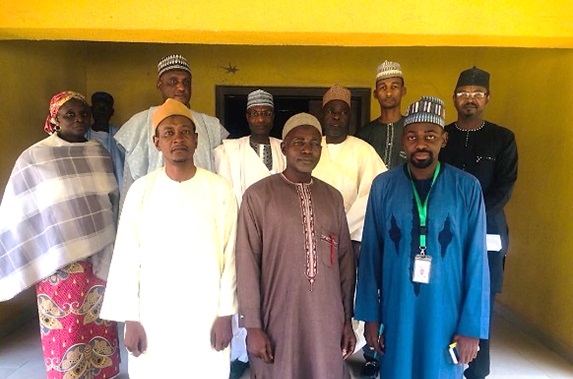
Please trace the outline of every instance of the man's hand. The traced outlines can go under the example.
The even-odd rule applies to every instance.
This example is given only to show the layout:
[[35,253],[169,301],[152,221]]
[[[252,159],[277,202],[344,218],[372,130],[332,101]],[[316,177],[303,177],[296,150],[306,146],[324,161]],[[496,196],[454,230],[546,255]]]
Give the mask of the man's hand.
[[216,351],[220,351],[226,348],[229,344],[232,338],[232,328],[231,324],[232,316],[226,316],[222,317],[218,317],[215,321],[212,327],[211,332],[211,345]]
[[384,337],[381,335],[379,333],[380,324],[376,322],[365,322],[364,331],[364,335],[367,343],[370,349],[376,350],[377,354],[383,355],[385,346],[384,345]]
[[147,348],[147,339],[146,334],[144,328],[140,322],[136,321],[125,321],[125,338],[124,343],[129,353],[136,357],[146,352]]
[[341,349],[342,349],[343,360],[346,360],[349,356],[353,354],[355,348],[356,342],[356,337],[352,328],[351,322],[349,319],[344,325],[342,333]]
[[458,360],[460,364],[469,364],[472,360],[476,358],[478,350],[479,343],[479,339],[460,335],[455,335],[453,340],[457,342]]
[[247,328],[247,332],[246,343],[248,352],[252,354],[256,357],[264,360],[265,363],[273,363],[274,359],[273,351],[270,340],[265,332],[260,328]]

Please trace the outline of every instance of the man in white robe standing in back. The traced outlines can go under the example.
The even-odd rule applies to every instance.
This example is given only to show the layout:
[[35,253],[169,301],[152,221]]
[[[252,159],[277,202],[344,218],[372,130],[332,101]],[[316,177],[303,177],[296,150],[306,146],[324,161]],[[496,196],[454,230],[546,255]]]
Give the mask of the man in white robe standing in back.
[[194,165],[193,157],[198,141],[194,119],[190,110],[179,101],[168,99],[153,115],[154,144],[163,156],[166,165],[135,181],[127,194],[120,221],[105,295],[100,318],[126,322],[125,344],[129,353],[129,374],[131,379],[181,378],[189,371],[189,357],[209,368],[209,377],[225,378],[229,377],[229,344],[231,337],[231,316],[237,312],[235,264],[235,249],[237,206],[233,191],[224,178]]
[[358,255],[365,215],[367,202],[372,182],[377,175],[386,171],[386,166],[373,147],[361,139],[348,135],[351,113],[351,91],[335,83],[324,95],[321,122],[324,133],[322,140],[322,152],[319,163],[312,172],[313,176],[326,182],[340,191],[343,197],[345,210],[355,254]]
[[[155,131],[152,125],[152,119],[159,106],[153,106],[148,109],[140,112],[131,117],[119,130],[113,137],[125,152],[125,159],[122,188],[120,195],[120,211],[122,207],[126,193],[133,182],[139,178],[153,171],[163,165],[163,157],[152,144],[152,137]],[[171,54],[162,58],[157,64],[158,76],[155,88],[161,93],[162,101],[171,98],[181,102],[189,109],[192,95],[192,75],[190,65],[184,56],[177,54]],[[213,149],[220,144],[229,134],[217,118],[191,110],[199,143],[194,156],[194,162],[196,166],[215,173],[213,158]]]
[[230,181],[234,191],[239,206],[244,192],[252,184],[270,175],[282,172],[286,167],[286,161],[281,149],[281,140],[270,136],[274,121],[274,100],[272,94],[263,90],[259,89],[249,93],[247,100],[246,117],[251,134],[238,139],[225,139],[222,144],[215,149],[214,153],[216,172]]
[[[251,185],[260,180],[273,174],[282,172],[286,167],[286,160],[281,148],[281,140],[269,136],[274,123],[274,99],[270,93],[258,88],[247,95],[246,117],[251,134],[238,139],[225,139],[222,144],[214,150],[216,172],[227,179],[232,186],[238,203],[240,206],[244,191]],[[231,341],[231,373],[229,379],[240,379],[249,366],[246,345],[246,328],[239,328],[238,315],[234,315],[233,320],[233,337]]]
[[[358,258],[368,197],[373,179],[379,174],[386,171],[386,167],[382,160],[373,147],[366,142],[356,137],[348,135],[351,118],[351,94],[350,90],[335,83],[323,96],[323,106],[321,114],[321,123],[324,133],[322,140],[322,151],[319,163],[312,172],[313,176],[324,181],[341,192],[344,202],[344,206],[351,237],[354,254]],[[364,346],[366,341],[363,337],[363,323],[353,320],[353,329],[358,339],[356,346],[357,350]]]

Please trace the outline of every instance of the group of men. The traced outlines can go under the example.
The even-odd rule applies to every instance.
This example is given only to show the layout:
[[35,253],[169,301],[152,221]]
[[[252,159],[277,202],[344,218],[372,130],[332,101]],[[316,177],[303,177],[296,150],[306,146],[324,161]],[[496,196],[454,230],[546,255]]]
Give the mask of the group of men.
[[474,67],[461,73],[453,95],[459,121],[445,127],[444,103],[438,98],[423,97],[409,107],[405,117],[401,115],[401,101],[407,90],[399,63],[385,62],[378,67],[374,96],[380,104],[381,117],[358,130],[357,138],[348,134],[351,118],[351,91],[336,84],[324,94],[320,119],[304,112],[292,116],[282,128],[282,141],[270,136],[275,112],[273,95],[260,89],[248,94],[246,116],[251,135],[233,141],[216,118],[190,110],[192,72],[186,58],[172,54],[159,61],[157,86],[165,103],[134,115],[113,137],[125,154],[121,194],[122,209],[101,318],[126,322],[125,345],[130,353],[129,368],[132,379],[182,376],[190,356],[209,368],[210,377],[239,378],[249,364],[252,378],[349,378],[345,361],[358,347],[352,319],[364,321],[365,361],[361,376],[374,379],[380,370],[384,378],[462,378],[463,364],[470,364],[464,375],[469,379],[486,377],[489,372],[489,316],[496,292],[500,291],[508,229],[502,212],[517,176],[517,153],[512,132],[482,119],[489,97],[489,74]]

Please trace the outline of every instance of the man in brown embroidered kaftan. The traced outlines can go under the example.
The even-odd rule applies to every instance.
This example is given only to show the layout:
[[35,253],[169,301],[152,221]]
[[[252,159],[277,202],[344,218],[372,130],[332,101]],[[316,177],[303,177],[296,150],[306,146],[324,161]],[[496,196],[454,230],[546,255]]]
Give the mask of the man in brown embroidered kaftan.
[[285,123],[282,148],[287,160],[287,167],[283,173],[270,176],[252,185],[244,194],[239,216],[237,247],[237,284],[241,325],[247,328],[247,348],[255,378],[310,379],[329,379],[350,378],[344,361],[353,351],[356,340],[351,328],[355,279],[355,263],[341,194],[331,186],[311,176],[311,172],[318,162],[321,150],[321,125],[314,116],[303,113],[294,116]]

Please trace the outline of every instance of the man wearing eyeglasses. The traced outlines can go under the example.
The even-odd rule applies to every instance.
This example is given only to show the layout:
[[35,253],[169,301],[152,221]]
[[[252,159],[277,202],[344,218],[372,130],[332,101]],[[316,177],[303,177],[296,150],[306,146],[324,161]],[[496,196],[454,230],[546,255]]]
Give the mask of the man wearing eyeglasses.
[[[238,139],[225,139],[222,144],[214,150],[215,165],[217,173],[227,179],[232,187],[238,203],[240,206],[243,194],[248,187],[258,181],[273,174],[282,172],[286,167],[286,161],[281,149],[281,140],[269,136],[274,122],[274,104],[273,95],[263,90],[259,89],[248,94],[246,116],[251,135]],[[249,364],[245,341],[247,332],[245,328],[239,328],[237,314],[233,318],[233,338],[231,342],[231,366],[230,379],[237,379],[242,377]]]
[[[457,121],[445,127],[449,137],[446,147],[440,152],[440,160],[453,165],[477,177],[482,187],[486,207],[487,225],[487,246],[491,283],[490,312],[493,308],[496,293],[502,292],[503,272],[508,243],[508,227],[503,209],[509,200],[517,177],[518,157],[514,134],[508,129],[484,120],[483,115],[490,98],[489,83],[490,74],[474,66],[460,74],[453,97],[454,104],[458,114]],[[467,379],[485,378],[490,372],[489,340],[480,340],[480,350],[476,359],[470,363],[464,374]]]
[[225,139],[222,144],[215,149],[214,154],[216,172],[227,179],[233,187],[238,204],[240,205],[244,191],[252,184],[272,174],[283,172],[286,166],[285,158],[281,150],[281,140],[269,136],[274,123],[274,100],[271,94],[261,89],[258,89],[248,94],[246,116],[251,135],[237,139]]

